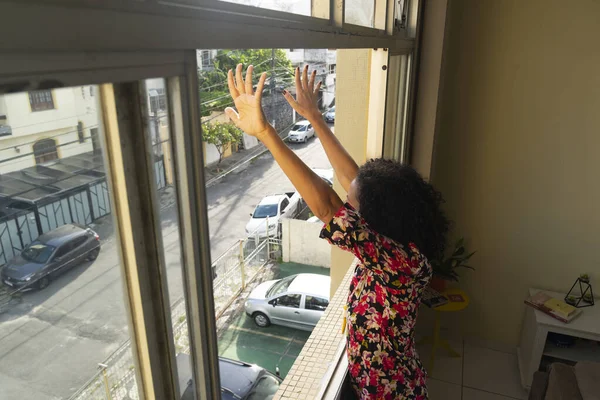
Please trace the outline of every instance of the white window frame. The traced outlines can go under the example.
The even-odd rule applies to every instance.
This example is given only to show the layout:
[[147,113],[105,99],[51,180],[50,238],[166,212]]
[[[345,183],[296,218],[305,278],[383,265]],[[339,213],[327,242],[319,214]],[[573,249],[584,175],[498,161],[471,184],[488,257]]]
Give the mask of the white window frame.
[[[143,123],[148,109],[143,79],[166,77],[177,191],[185,289],[196,398],[220,398],[220,390],[207,213],[199,104],[196,49],[237,48],[364,48],[380,49],[373,54],[372,74],[389,64],[389,54],[415,54],[418,0],[410,1],[407,29],[398,31],[395,21],[395,0],[375,0],[375,28],[355,26],[344,22],[345,0],[312,0],[313,18],[213,0],[130,1],[114,0],[42,0],[23,2],[0,0],[0,15],[6,16],[0,29],[0,93],[16,92],[72,86],[99,85],[104,128],[105,158],[118,232],[125,290],[140,399],[178,398],[174,345],[164,268],[162,237],[158,216],[158,201],[153,191],[154,179],[150,162],[151,144]],[[382,121],[386,108],[387,74],[380,74],[379,91],[370,100],[369,112],[377,116],[371,129],[379,131],[371,143],[381,151],[383,144]],[[116,108],[127,112],[131,119],[118,118]],[[26,35],[21,31],[25,20],[29,29]],[[387,108],[398,108],[393,102],[387,101]]]

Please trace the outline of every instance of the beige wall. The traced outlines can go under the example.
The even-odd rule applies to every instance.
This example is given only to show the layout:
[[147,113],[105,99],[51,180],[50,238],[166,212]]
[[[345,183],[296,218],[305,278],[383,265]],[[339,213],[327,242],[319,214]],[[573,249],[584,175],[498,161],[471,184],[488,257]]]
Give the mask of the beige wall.
[[465,235],[471,248],[478,251],[472,263],[478,270],[466,274],[461,283],[472,296],[472,304],[459,318],[467,332],[515,345],[519,333],[526,290],[530,286],[566,291],[580,272],[592,272],[595,285],[600,288],[600,259],[597,251],[600,241],[600,186],[598,175],[600,168],[600,46],[600,2],[592,0],[566,2],[559,0],[497,1],[463,0],[450,3],[444,62],[445,79],[440,101],[440,110],[434,158],[433,181],[445,195],[449,216],[456,221],[455,234]]
[[[357,50],[337,50],[336,112],[337,117],[335,123],[335,134],[349,153],[359,165],[364,164],[366,157],[366,146],[368,123],[369,85],[370,63],[371,57],[369,49],[361,49]],[[337,248],[332,248],[331,269],[331,296],[333,296],[354,258],[350,253],[341,251]],[[334,187],[342,199],[346,199],[346,193],[335,178]]]

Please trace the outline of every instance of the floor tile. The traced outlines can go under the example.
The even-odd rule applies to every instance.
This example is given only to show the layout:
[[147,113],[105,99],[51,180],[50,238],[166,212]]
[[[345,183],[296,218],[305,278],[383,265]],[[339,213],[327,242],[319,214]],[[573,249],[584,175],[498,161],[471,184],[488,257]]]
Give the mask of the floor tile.
[[466,343],[464,347],[464,358],[463,381],[464,386],[506,396],[513,398],[526,400],[529,396],[520,384],[519,370],[516,355],[497,351],[480,347],[476,347]]
[[[430,377],[439,380],[459,385],[462,384],[463,357],[451,357],[445,349],[441,348],[436,350],[436,357],[433,371],[431,371],[430,359],[431,351],[431,344],[424,344],[420,345],[417,345],[417,352]],[[463,346],[462,341],[453,340],[449,340],[450,346],[461,355],[463,354]]]
[[513,398],[500,395],[465,387],[464,386],[463,391],[462,400],[512,400]]
[[427,381],[427,385],[429,397],[429,400],[461,400],[461,386],[429,378]]
[[512,354],[517,354],[517,350],[516,347],[508,345],[508,344],[496,341],[489,340],[476,337],[465,337],[464,342],[469,345],[476,347],[481,347]]

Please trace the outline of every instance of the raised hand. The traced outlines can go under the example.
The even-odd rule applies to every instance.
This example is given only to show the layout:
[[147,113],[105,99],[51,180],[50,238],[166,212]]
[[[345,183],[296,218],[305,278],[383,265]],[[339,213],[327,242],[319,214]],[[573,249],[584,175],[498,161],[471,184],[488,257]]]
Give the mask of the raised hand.
[[224,109],[227,115],[237,127],[246,133],[253,136],[259,136],[267,132],[270,127],[266,119],[261,104],[262,94],[267,74],[263,73],[260,78],[254,93],[252,82],[253,65],[247,67],[245,81],[242,77],[242,64],[238,64],[236,68],[235,78],[232,70],[228,70],[228,85],[230,93],[234,101],[235,107],[237,111],[230,107]]
[[312,72],[309,80],[308,75],[308,65],[306,65],[302,72],[302,79],[300,76],[300,71],[297,67],[295,73],[296,95],[296,99],[287,91],[284,91],[284,96],[293,109],[305,118],[310,120],[316,118],[323,119],[317,105],[319,91],[322,82],[320,82],[315,86],[314,82],[316,77],[316,70]]

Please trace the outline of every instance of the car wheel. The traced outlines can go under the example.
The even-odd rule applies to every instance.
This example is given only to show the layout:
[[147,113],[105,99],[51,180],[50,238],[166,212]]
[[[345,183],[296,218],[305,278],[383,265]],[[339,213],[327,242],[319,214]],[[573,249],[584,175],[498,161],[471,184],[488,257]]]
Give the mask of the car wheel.
[[305,145],[306,144],[308,140],[308,136],[305,136],[304,141]]
[[87,260],[92,261],[93,261],[98,257],[100,250],[99,248],[94,248],[96,249],[91,250],[88,254]]
[[37,285],[38,287],[38,289],[42,290],[46,288],[49,285],[50,281],[50,280],[48,276],[44,276],[39,280]]
[[253,316],[254,321],[258,327],[267,327],[271,324],[269,318],[264,314],[260,312],[256,312]]

